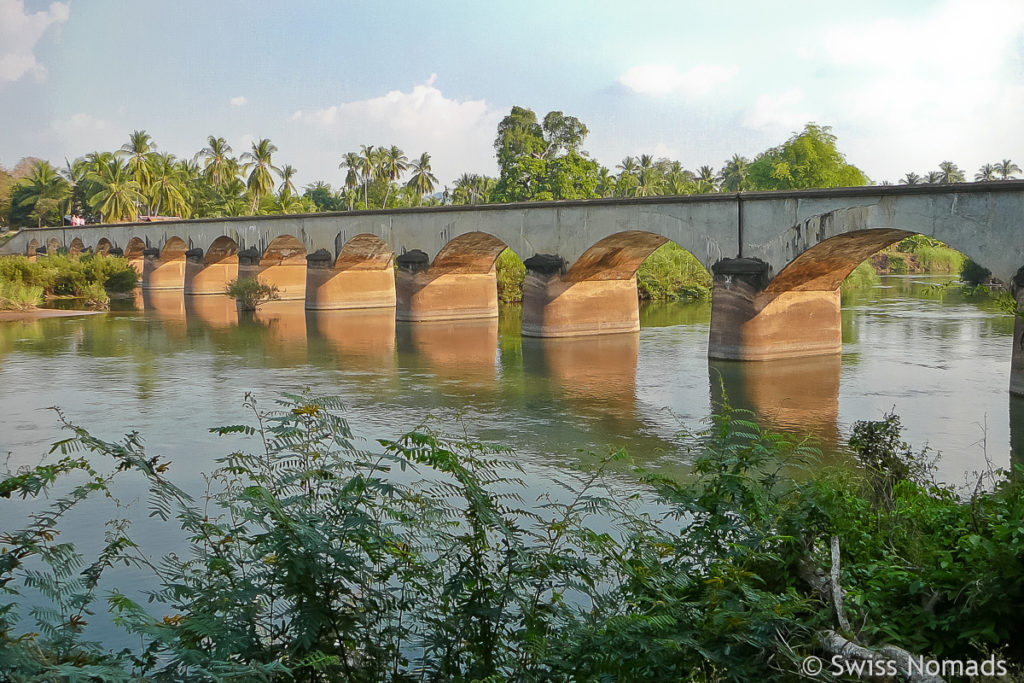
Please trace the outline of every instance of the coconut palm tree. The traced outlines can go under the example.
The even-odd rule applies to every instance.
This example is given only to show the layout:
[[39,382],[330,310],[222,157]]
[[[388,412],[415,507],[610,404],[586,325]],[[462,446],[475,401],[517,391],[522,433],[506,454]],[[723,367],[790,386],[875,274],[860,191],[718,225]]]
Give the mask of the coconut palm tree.
[[251,212],[255,214],[261,200],[272,193],[274,186],[273,174],[281,175],[281,171],[272,164],[272,154],[278,150],[269,139],[261,139],[251,144],[251,151],[242,155],[242,159],[247,161],[243,168],[248,175],[246,186],[252,197]]
[[292,180],[297,171],[294,167],[289,164],[285,164],[280,170],[282,182],[277,191],[283,196],[286,194],[289,196],[295,195],[296,189]]
[[55,167],[46,161],[38,161],[33,164],[30,175],[19,181],[20,188],[18,205],[24,207],[32,206],[31,213],[37,217],[37,226],[41,227],[45,216],[57,208],[70,197],[71,187]]
[[947,160],[940,163],[939,166],[939,170],[941,178],[940,183],[956,183],[965,181],[965,176],[955,163]]
[[144,196],[149,194],[152,176],[150,163],[156,151],[157,147],[148,133],[143,130],[135,130],[129,137],[129,142],[121,146],[119,153],[127,157],[127,169],[139,185],[140,189]]
[[996,165],[996,170],[1004,180],[1013,178],[1014,174],[1021,172],[1021,168],[1009,159],[1005,159]]
[[215,137],[211,135],[207,137],[208,146],[199,151],[195,156],[196,161],[202,160],[206,178],[212,183],[214,187],[219,188],[237,174],[238,166],[237,162],[231,155],[232,149],[223,137]]
[[909,172],[901,179],[900,184],[912,185],[921,184],[922,179],[919,175],[913,172]]
[[633,195],[639,197],[654,196],[658,194],[661,187],[660,180],[653,168],[648,167],[640,171],[638,176],[636,185],[633,189]]
[[621,179],[624,176],[635,176],[637,169],[637,164],[635,159],[630,156],[626,156],[620,163],[616,165],[616,168],[620,170],[619,178]]
[[379,173],[382,178],[388,181],[388,186],[385,195],[383,208],[387,206],[387,202],[391,189],[391,184],[397,182],[401,176],[409,167],[408,159],[405,155],[403,151],[393,144],[390,148],[380,150],[380,160]]
[[91,172],[90,176],[97,182],[100,188],[89,200],[90,206],[100,212],[101,221],[113,222],[134,221],[138,219],[139,207],[145,200],[139,184],[127,166],[122,166],[118,160],[114,159],[100,166],[98,172]]
[[368,186],[371,180],[377,178],[379,165],[378,159],[379,155],[377,149],[372,145],[361,145],[358,168],[363,183],[364,193],[364,206],[368,207]]
[[149,202],[155,214],[159,215],[164,210],[170,215],[188,218],[190,214],[189,203],[187,199],[186,176],[178,164],[173,154],[166,153],[154,155],[151,164],[151,171],[152,175],[149,196]]
[[750,161],[745,157],[738,154],[734,154],[731,159],[725,162],[718,177],[721,184],[721,188],[726,191],[738,192],[746,189],[746,183],[749,173]]
[[414,160],[411,164],[412,174],[407,184],[407,186],[415,190],[419,197],[417,205],[421,205],[423,195],[430,194],[434,189],[438,179],[431,173],[430,158],[429,153],[423,152],[418,160]]
[[344,157],[338,168],[347,170],[344,186],[349,189],[353,190],[361,184],[360,170],[360,155],[356,152],[348,152]]
[[936,184],[942,182],[942,174],[937,171],[929,171],[925,177],[925,182],[928,184]]
[[601,197],[610,197],[614,194],[615,188],[615,180],[611,173],[607,167],[601,166],[595,191]]
[[986,162],[973,177],[976,182],[987,182],[996,180],[997,169],[995,165]]
[[708,165],[703,165],[698,170],[695,182],[698,193],[702,194],[709,193],[713,193],[718,191],[717,182],[717,177],[712,167]]

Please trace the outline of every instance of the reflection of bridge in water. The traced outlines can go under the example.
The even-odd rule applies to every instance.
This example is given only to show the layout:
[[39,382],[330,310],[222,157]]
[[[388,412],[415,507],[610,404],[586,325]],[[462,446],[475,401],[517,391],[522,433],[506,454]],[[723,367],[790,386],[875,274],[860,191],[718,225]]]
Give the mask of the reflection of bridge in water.
[[[642,260],[670,239],[691,252],[715,274],[708,356],[718,359],[763,361],[839,354],[842,344],[839,287],[846,274],[872,253],[913,233],[925,234],[955,246],[1009,284],[1024,263],[1024,243],[1017,237],[1024,210],[1024,181],[933,186],[873,187],[779,193],[755,193],[415,209],[292,216],[270,216],[24,230],[5,246],[5,252],[93,251],[124,254],[140,273],[143,290],[183,292],[193,298],[222,293],[228,280],[250,276],[277,287],[283,300],[301,301],[307,309],[384,309],[400,321],[415,322],[410,343],[429,350],[445,366],[445,354],[458,355],[454,339],[443,341],[446,328],[429,326],[460,320],[490,320],[497,317],[495,260],[507,246],[526,258],[522,335],[555,338],[635,332],[639,327],[635,273]],[[1011,365],[1010,391],[1024,394],[1024,356],[1019,325]],[[256,320],[275,329],[283,345],[295,339],[284,314],[268,307]],[[194,309],[217,309],[226,320],[232,315],[219,304],[196,303]],[[767,368],[742,372],[785,373]]]

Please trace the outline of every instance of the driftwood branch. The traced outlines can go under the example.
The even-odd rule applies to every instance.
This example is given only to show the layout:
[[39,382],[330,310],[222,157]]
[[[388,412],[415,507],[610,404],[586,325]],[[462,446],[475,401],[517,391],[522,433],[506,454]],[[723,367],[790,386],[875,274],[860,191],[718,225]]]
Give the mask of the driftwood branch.
[[[883,646],[876,649],[870,649],[857,643],[832,629],[819,632],[816,636],[819,646],[831,656],[839,656],[848,661],[860,661],[891,662],[899,674],[912,683],[944,683],[944,679],[911,669],[911,660],[918,661],[919,657],[901,648],[894,646]],[[829,575],[819,569],[807,557],[800,561],[797,568],[799,577],[812,588],[826,602],[831,604],[840,629],[846,633],[851,633],[851,628],[843,610],[843,602],[844,592],[840,583],[840,550],[838,536],[832,536],[830,540],[831,565]]]

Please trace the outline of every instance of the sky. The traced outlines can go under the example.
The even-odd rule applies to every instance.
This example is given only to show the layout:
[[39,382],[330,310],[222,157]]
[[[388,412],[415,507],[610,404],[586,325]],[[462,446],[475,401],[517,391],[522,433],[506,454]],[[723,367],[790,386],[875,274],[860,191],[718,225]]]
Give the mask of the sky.
[[117,149],[134,129],[147,130],[160,149],[188,159],[213,135],[226,138],[236,154],[246,152],[254,139],[269,138],[279,149],[274,163],[294,165],[299,186],[319,180],[342,185],[341,157],[364,144],[398,146],[412,159],[427,151],[442,186],[465,172],[498,175],[493,146],[497,123],[517,104],[542,115],[554,109],[579,118],[590,130],[582,148],[612,170],[625,156],[646,153],[681,161],[685,167],[720,166],[735,153],[750,157],[782,142],[809,122],[831,126],[842,152],[874,181],[898,181],[908,170],[922,174],[951,159],[971,177],[982,164],[1009,158],[1024,166],[1024,0],[734,1],[726,5],[683,1],[521,0],[514,2],[387,2],[219,0],[0,0],[0,164],[10,169],[23,156],[43,157],[58,165],[90,151]]

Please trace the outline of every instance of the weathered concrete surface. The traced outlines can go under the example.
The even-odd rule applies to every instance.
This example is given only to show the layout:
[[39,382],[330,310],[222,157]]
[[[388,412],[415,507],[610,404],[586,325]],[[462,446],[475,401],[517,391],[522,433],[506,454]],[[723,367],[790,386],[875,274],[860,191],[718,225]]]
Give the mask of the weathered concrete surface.
[[496,275],[494,271],[487,273],[435,273],[431,270],[414,272],[400,268],[395,274],[396,306],[396,318],[401,321],[445,321],[478,318],[498,318]]
[[141,287],[148,290],[164,290],[183,291],[185,279],[185,269],[186,263],[184,259],[167,261],[157,258],[148,257],[142,260]]
[[745,281],[735,278],[730,281],[717,277],[712,294],[712,312],[708,351],[709,358],[719,359],[757,361],[842,353],[840,290],[822,291],[791,290],[778,293],[758,290]]
[[380,308],[393,308],[396,304],[394,265],[394,253],[387,244],[373,235],[358,235],[347,242],[331,267],[332,255],[325,249],[307,256],[306,308],[314,310]]
[[638,331],[640,327],[638,297],[635,277],[625,280],[588,280],[569,282],[557,274],[545,274],[527,270],[524,282],[522,332],[523,336],[548,337],[566,337]]
[[204,253],[202,248],[196,248],[186,251],[186,260],[184,290],[188,295],[223,295],[229,282],[238,278],[238,244],[229,237],[223,236],[213,242]]

